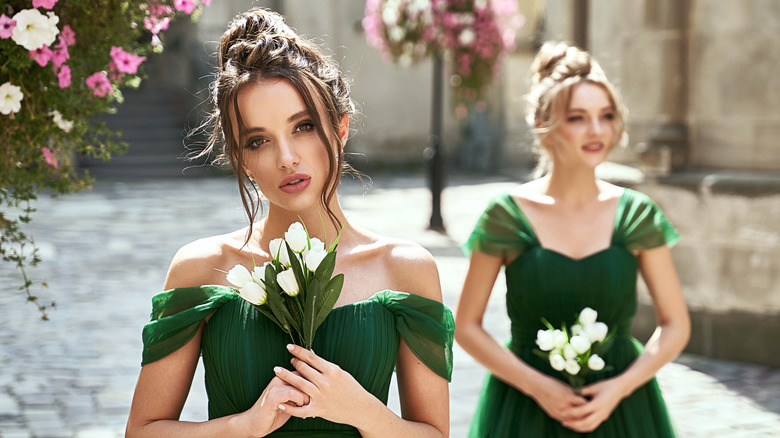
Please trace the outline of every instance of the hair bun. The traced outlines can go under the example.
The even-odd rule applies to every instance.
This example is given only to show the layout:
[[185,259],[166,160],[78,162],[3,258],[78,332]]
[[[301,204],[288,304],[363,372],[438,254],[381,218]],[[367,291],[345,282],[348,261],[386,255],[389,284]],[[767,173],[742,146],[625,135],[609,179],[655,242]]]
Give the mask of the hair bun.
[[583,50],[562,42],[547,42],[540,49],[531,67],[533,83],[537,84],[548,77],[557,82],[563,81],[567,78],[577,76],[587,76],[591,72],[593,65],[590,55]]

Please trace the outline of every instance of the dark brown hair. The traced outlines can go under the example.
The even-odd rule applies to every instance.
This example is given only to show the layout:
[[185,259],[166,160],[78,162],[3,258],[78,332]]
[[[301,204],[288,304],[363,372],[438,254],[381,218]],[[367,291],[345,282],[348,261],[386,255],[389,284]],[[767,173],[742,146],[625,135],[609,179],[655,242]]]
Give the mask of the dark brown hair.
[[[209,89],[214,108],[207,121],[210,131],[208,145],[198,156],[217,154],[216,164],[228,164],[238,178],[239,190],[244,207],[249,219],[248,241],[261,204],[257,188],[251,185],[243,165],[243,150],[239,143],[244,126],[237,104],[237,96],[243,87],[270,79],[286,79],[299,91],[317,132],[327,151],[330,164],[327,181],[321,195],[321,204],[334,224],[339,227],[340,223],[328,205],[335,195],[342,172],[354,170],[344,161],[343,142],[338,134],[341,118],[355,113],[355,106],[350,97],[349,83],[342,77],[337,65],[316,45],[298,36],[284,21],[282,16],[270,10],[256,8],[239,15],[233,19],[222,36],[217,50],[218,62],[216,76]],[[239,133],[234,132],[231,115],[236,117]]]

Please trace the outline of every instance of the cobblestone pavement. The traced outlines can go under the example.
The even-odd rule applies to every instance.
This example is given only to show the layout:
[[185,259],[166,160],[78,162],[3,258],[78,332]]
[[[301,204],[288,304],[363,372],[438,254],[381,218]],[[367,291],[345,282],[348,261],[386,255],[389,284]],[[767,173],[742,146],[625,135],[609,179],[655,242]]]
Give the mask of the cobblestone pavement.
[[[169,261],[180,246],[196,238],[235,229],[243,225],[242,208],[231,178],[217,178],[115,182],[100,182],[90,191],[55,199],[43,198],[36,203],[38,210],[28,228],[40,247],[43,263],[28,272],[32,279],[48,281],[49,288],[34,287],[43,300],[55,300],[57,304],[49,322],[41,322],[34,306],[25,304],[17,272],[7,265],[0,266],[0,438],[33,437],[122,437],[140,362],[140,332],[149,315],[151,296],[160,289]],[[443,195],[443,213],[447,234],[429,231],[430,197],[423,175],[391,176],[379,175],[363,196],[360,185],[347,179],[342,185],[342,204],[351,219],[384,234],[416,240],[434,253],[440,268],[445,304],[454,307],[467,263],[457,246],[465,239],[487,199],[512,184],[498,179],[451,177]],[[713,360],[687,354],[660,370],[658,377],[680,437],[780,437],[780,370],[744,363]],[[456,345],[454,374],[451,389],[452,437],[464,437],[485,371]],[[200,369],[182,418],[202,421],[206,415],[206,401]],[[501,292],[494,293],[488,308],[488,329],[500,338],[508,336],[508,322],[502,310]],[[389,405],[398,410],[398,398],[392,398]]]

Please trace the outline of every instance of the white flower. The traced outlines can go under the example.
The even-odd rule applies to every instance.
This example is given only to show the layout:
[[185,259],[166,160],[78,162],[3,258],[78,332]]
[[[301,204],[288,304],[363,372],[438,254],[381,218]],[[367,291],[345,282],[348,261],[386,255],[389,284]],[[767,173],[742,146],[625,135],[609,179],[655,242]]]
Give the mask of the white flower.
[[586,307],[581,312],[578,319],[579,323],[583,325],[583,326],[587,326],[595,323],[597,320],[598,313],[594,310],[592,308]]
[[247,268],[242,265],[238,264],[228,272],[226,276],[226,280],[235,286],[239,288],[243,288],[247,283],[252,282],[253,278]]
[[587,363],[589,368],[594,371],[598,371],[604,368],[605,364],[605,362],[602,358],[595,354],[594,354],[589,358]]
[[567,343],[563,346],[562,351],[563,357],[568,360],[571,360],[576,358],[578,353],[575,350],[572,346],[572,345]]
[[582,334],[584,330],[582,325],[578,324],[574,324],[571,328],[570,331],[572,335],[578,335]]
[[537,335],[536,343],[542,351],[548,351],[552,350],[555,346],[553,336],[553,331],[549,330],[538,330]]
[[265,280],[265,276],[266,266],[270,264],[267,262],[260,266],[255,266],[251,274],[252,279],[259,284],[263,285]]
[[399,26],[395,26],[391,28],[390,28],[388,32],[388,38],[392,41],[397,43],[398,42],[402,41],[404,38],[406,33],[404,29]]
[[49,113],[52,117],[55,124],[61,129],[66,132],[70,132],[73,128],[75,122],[64,119],[59,111],[54,110]]
[[310,242],[311,250],[325,250],[325,246],[324,242],[319,239],[315,237],[310,239]]
[[389,27],[395,25],[398,21],[400,17],[398,12],[395,8],[391,7],[384,7],[382,11],[382,20],[385,26]]
[[11,38],[18,44],[30,51],[34,51],[44,46],[48,46],[54,42],[59,31],[56,25],[60,19],[52,12],[48,12],[48,17],[42,14],[36,9],[25,9],[14,15],[13,19],[17,23],[13,31]]
[[243,287],[239,289],[239,296],[250,303],[257,305],[261,305],[265,303],[267,298],[267,294],[261,285],[253,281],[246,283]]
[[328,253],[327,251],[323,250],[316,249],[312,249],[305,254],[304,258],[304,262],[308,270],[315,272],[317,268]]
[[274,259],[279,261],[282,265],[290,267],[291,265],[287,249],[287,246],[284,240],[280,238],[271,240],[269,244],[269,250],[271,255]]
[[567,338],[565,333],[561,330],[557,329],[553,331],[553,343],[556,349],[557,348],[563,348],[563,347],[567,342]]
[[283,236],[288,246],[296,253],[301,253],[308,245],[308,237],[306,231],[300,222],[293,222]]
[[566,361],[560,354],[554,353],[549,356],[549,361],[552,368],[558,371],[560,371],[564,370],[566,363]]
[[9,82],[0,85],[0,113],[7,115],[18,112],[21,108],[21,102],[24,96],[19,86],[14,85]]
[[577,375],[579,372],[581,368],[577,361],[575,360],[566,360],[564,369],[568,373],[572,375]]
[[283,271],[277,275],[277,281],[282,289],[286,293],[290,296],[294,296],[298,295],[299,291],[299,286],[296,280],[294,273],[291,268]]
[[592,343],[596,342],[600,342],[604,340],[608,333],[608,328],[606,324],[602,322],[596,322],[596,323],[589,325],[584,328],[585,335],[589,338]]
[[582,354],[587,352],[591,348],[591,343],[589,339],[585,336],[581,335],[575,335],[569,340],[570,344],[578,354]]
[[465,28],[460,34],[458,38],[459,43],[463,46],[468,46],[473,43],[476,35],[473,30],[469,28]]

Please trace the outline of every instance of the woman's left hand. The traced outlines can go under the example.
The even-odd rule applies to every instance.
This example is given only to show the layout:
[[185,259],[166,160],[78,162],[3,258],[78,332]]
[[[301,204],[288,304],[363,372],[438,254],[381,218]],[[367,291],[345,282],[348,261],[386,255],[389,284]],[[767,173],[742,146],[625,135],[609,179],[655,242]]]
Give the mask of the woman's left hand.
[[309,403],[303,406],[293,406],[285,405],[284,410],[291,415],[299,418],[318,417],[337,423],[352,424],[356,414],[364,411],[366,407],[370,406],[370,400],[374,398],[355,380],[353,376],[336,365],[318,356],[312,351],[296,345],[289,345],[288,348],[294,356],[292,363],[297,373],[292,372],[281,367],[276,367],[274,371],[279,378],[311,397]]
[[576,418],[570,420],[566,420],[562,422],[564,426],[578,432],[590,432],[594,430],[609,417],[625,396],[622,385],[617,379],[613,378],[600,381],[582,388],[581,394],[590,400],[586,403],[571,409],[572,416]]

